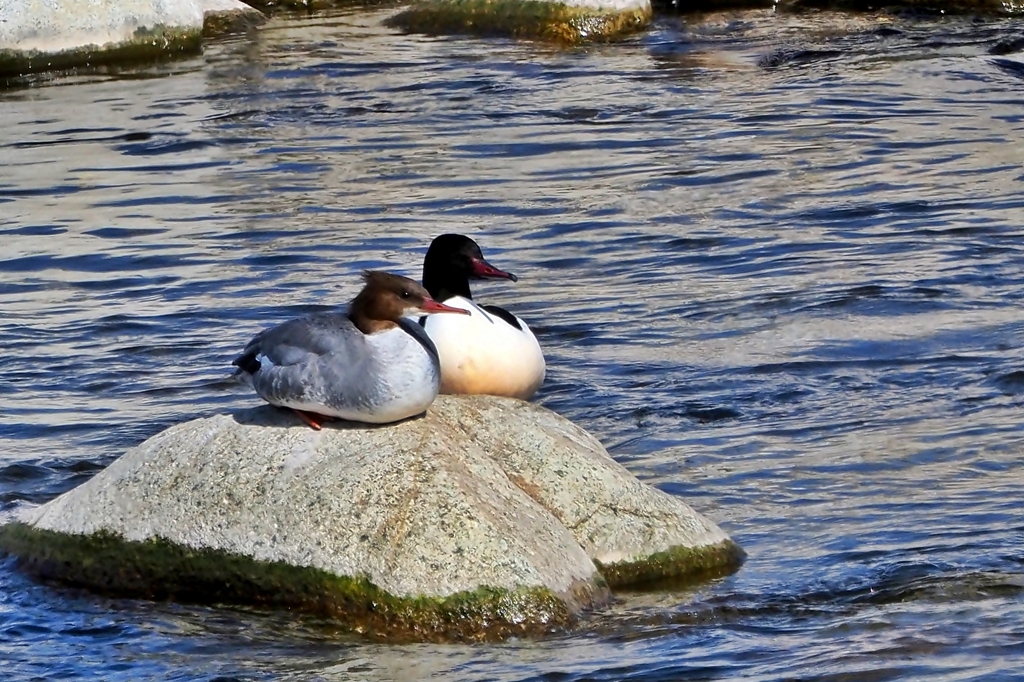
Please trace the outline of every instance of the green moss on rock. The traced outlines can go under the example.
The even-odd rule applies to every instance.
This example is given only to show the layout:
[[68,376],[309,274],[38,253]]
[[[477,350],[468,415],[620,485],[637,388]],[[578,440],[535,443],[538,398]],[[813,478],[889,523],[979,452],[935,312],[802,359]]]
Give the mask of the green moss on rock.
[[424,0],[390,18],[386,23],[405,30],[433,34],[467,33],[481,35],[500,35],[521,38],[545,40],[565,44],[611,39],[640,29],[647,25],[651,17],[650,7],[602,11],[540,0]]
[[202,32],[198,30],[173,29],[162,27],[136,30],[131,40],[117,45],[105,46],[92,45],[81,48],[52,53],[44,52],[25,52],[13,50],[0,50],[0,76],[18,76],[36,72],[59,70],[82,67],[145,62],[168,57],[198,53],[201,49]]
[[603,564],[595,560],[596,565],[610,588],[633,587],[657,583],[686,581],[695,582],[731,574],[737,570],[745,558],[745,552],[734,542],[729,540],[712,546],[698,547],[675,547],[665,551],[656,553],[642,560]]
[[[106,531],[87,536],[58,533],[16,522],[0,527],[0,554],[13,555],[22,570],[43,580],[52,580],[119,596],[200,603],[231,603],[293,609],[331,619],[349,630],[392,641],[486,640],[536,635],[570,626],[577,617],[565,601],[546,588],[494,589],[485,587],[440,598],[425,597],[405,598],[386,593],[365,578],[337,576],[315,568],[293,566],[279,562],[266,562],[217,550],[194,550],[161,540],[129,541]],[[577,585],[575,597],[582,603],[594,603],[597,586]]]

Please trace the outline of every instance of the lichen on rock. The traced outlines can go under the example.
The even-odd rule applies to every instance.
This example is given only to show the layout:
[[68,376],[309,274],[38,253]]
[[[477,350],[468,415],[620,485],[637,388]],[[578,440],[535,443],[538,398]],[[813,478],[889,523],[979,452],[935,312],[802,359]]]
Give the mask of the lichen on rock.
[[148,30],[137,29],[131,40],[116,44],[97,45],[93,44],[52,52],[34,50],[4,49],[0,42],[0,76],[16,76],[45,71],[56,71],[85,66],[91,67],[113,64],[130,64],[198,53],[201,49],[202,29],[176,29],[159,26]]
[[[382,590],[363,577],[339,576],[316,569],[294,566],[281,562],[264,562],[211,549],[192,550],[158,539],[133,542],[104,531],[87,536],[56,533],[17,522],[0,527],[0,551],[18,556],[21,568],[40,578],[85,587],[113,596],[206,603],[238,603],[289,609],[334,620],[354,632],[389,641],[433,641],[501,639],[511,636],[536,636],[568,627],[576,617],[565,601],[544,588],[496,589],[483,587],[442,597],[397,597]],[[590,599],[587,585],[580,585],[580,600]]]
[[695,582],[724,576],[734,572],[742,563],[746,555],[736,543],[728,539],[714,546],[696,548],[677,546],[637,559],[606,563],[594,561],[610,588],[630,587],[635,589],[665,583]]

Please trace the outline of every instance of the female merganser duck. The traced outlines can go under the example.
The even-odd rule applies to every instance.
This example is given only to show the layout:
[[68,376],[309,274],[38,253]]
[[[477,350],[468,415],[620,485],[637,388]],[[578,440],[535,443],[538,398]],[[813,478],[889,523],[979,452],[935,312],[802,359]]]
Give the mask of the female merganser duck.
[[539,343],[525,322],[500,307],[474,304],[469,285],[469,279],[506,279],[516,282],[517,276],[494,267],[485,260],[479,247],[471,238],[457,234],[444,234],[434,239],[424,258],[423,285],[432,297],[448,306],[468,311],[468,317],[444,316],[421,317],[420,322],[437,348],[441,366],[441,392],[448,394],[486,394],[527,399],[537,391],[545,378],[546,364]]
[[233,362],[238,368],[236,375],[271,405],[289,408],[314,429],[320,430],[322,422],[331,417],[378,424],[398,421],[424,412],[438,394],[440,377],[439,356],[433,343],[416,322],[403,317],[412,313],[467,313],[459,309],[438,303],[414,280],[382,272],[368,271],[362,274],[366,284],[352,302],[348,313],[318,313],[289,321],[259,333]]

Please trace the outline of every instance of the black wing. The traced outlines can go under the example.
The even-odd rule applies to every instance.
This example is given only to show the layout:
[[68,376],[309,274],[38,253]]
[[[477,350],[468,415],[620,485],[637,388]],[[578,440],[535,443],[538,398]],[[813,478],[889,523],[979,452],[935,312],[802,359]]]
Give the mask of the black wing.
[[482,305],[481,308],[491,314],[500,318],[516,329],[522,331],[522,327],[517,317],[508,311],[500,307],[491,305]]

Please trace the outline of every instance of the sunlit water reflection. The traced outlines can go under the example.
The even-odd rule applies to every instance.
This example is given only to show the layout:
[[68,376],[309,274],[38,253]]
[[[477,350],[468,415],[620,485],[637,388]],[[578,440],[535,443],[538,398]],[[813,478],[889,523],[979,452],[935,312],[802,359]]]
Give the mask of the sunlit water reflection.
[[635,475],[685,499],[724,526],[750,554],[740,573],[712,584],[633,596],[553,641],[474,646],[371,645],[287,614],[111,600],[29,581],[4,563],[0,569],[0,658],[7,679],[642,680],[715,679],[1014,679],[1024,634],[1021,489],[1024,254],[1024,72],[1019,55],[989,56],[992,45],[1021,33],[1020,23],[751,13],[658,21],[652,31],[622,43],[566,51],[503,40],[401,36],[378,25],[389,9],[275,19],[255,36],[213,43],[202,57],[112,76],[83,74],[0,94],[0,345],[0,503],[6,511],[47,500],[85,480],[130,446],[176,422],[255,403],[252,395],[227,380],[229,359],[264,325],[350,298],[361,268],[382,267],[415,276],[430,237],[454,229],[477,237],[491,261],[522,276],[519,284],[481,284],[477,297],[507,306],[530,322],[549,355],[549,380],[536,399],[596,433]]

